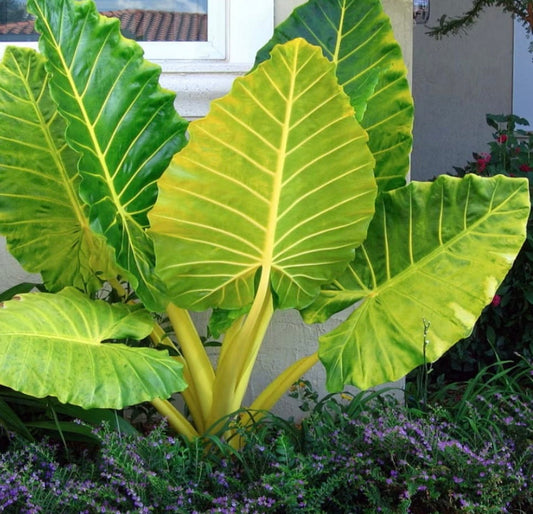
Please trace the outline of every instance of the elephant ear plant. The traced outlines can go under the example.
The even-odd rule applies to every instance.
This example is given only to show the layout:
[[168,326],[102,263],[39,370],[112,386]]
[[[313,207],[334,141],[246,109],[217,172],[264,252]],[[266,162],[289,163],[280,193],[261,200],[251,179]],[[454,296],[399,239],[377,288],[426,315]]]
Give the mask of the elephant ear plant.
[[[248,407],[269,410],[295,380],[320,361],[326,368],[328,389],[335,391],[350,383],[364,389],[399,378],[426,360],[435,360],[471,330],[483,307],[490,301],[524,241],[529,208],[528,181],[503,177],[441,177],[432,183],[405,183],[409,162],[413,108],[400,50],[379,0],[311,0],[296,10],[259,52],[253,71],[237,79],[228,95],[213,102],[208,116],[187,125],[173,110],[174,95],[158,86],[159,68],[143,60],[139,45],[120,36],[118,21],[99,16],[92,2],[29,0],[28,9],[35,15],[41,51],[9,47],[0,68],[0,231],[6,236],[9,250],[28,271],[41,273],[49,293],[27,293],[4,303],[0,313],[0,383],[34,396],[50,395],[82,407],[120,407],[148,400],[184,435],[192,438],[216,426],[217,421],[240,408],[264,335],[275,309],[298,309],[307,322],[321,322],[335,312],[356,305],[354,312],[303,358],[286,368]],[[211,361],[188,312],[212,310],[211,331],[221,334],[222,342],[216,364]],[[166,398],[181,390],[191,417],[180,413]],[[163,312],[173,325],[170,338],[157,322]],[[109,303],[97,298],[110,291],[123,301]],[[150,341],[144,347],[128,344],[132,340]],[[424,323],[427,328],[428,346],[423,345]]]

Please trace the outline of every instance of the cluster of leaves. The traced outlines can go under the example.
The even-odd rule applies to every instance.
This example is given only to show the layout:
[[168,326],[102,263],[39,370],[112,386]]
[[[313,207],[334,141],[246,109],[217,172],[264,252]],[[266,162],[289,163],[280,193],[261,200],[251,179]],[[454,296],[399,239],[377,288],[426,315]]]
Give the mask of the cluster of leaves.
[[533,32],[533,2],[530,0],[473,0],[471,8],[462,15],[454,18],[444,15],[439,20],[439,25],[431,28],[428,34],[434,37],[438,38],[449,35],[455,35],[469,29],[476,21],[486,8],[494,6],[500,8],[505,12],[509,13],[520,21],[530,36]]
[[[447,374],[449,382],[467,379],[483,368],[494,363],[498,359],[517,363],[519,354],[531,362],[533,356],[533,218],[530,213],[527,228],[527,238],[511,269],[497,291],[493,300],[483,311],[470,336],[460,341],[435,364],[436,374]],[[454,168],[458,176],[473,174],[488,176],[502,175],[526,177],[530,182],[530,195],[532,190],[533,170],[533,134],[517,128],[518,125],[527,126],[529,121],[514,115],[501,115],[487,114],[487,124],[494,129],[493,139],[488,145],[488,153],[473,153],[474,160],[467,163],[464,168]]]
[[487,123],[493,130],[493,140],[488,143],[489,152],[483,153],[472,153],[475,161],[467,163],[464,168],[455,168],[458,175],[462,177],[469,173],[475,173],[482,176],[490,177],[503,174],[512,177],[524,177],[531,181],[531,172],[533,172],[533,133],[517,127],[522,126],[529,126],[528,120],[514,115],[503,115],[487,114],[486,119]]
[[[61,402],[88,408],[119,408],[150,400],[176,431],[193,438],[241,406],[262,341],[275,309],[298,309],[307,323],[320,323],[358,302],[359,307],[332,331],[319,337],[318,350],[289,365],[251,403],[252,410],[268,410],[297,378],[320,360],[326,369],[328,390],[339,391],[347,384],[367,388],[398,379],[423,361],[418,340],[422,318],[432,318],[427,359],[434,361],[451,345],[470,332],[474,321],[491,298],[523,242],[530,205],[526,179],[440,177],[434,183],[404,182],[409,165],[413,108],[404,62],[389,20],[379,1],[311,0],[296,9],[258,52],[254,70],[235,81],[229,94],[215,101],[207,117],[187,124],[174,110],[174,94],[159,87],[160,67],[143,60],[140,46],[120,36],[119,21],[99,16],[94,2],[28,0],[28,10],[36,16],[40,53],[18,47],[7,48],[0,68],[1,140],[0,232],[6,236],[9,251],[27,271],[40,273],[49,293],[21,295],[0,308],[0,363],[2,384],[34,397],[55,396]],[[197,311],[218,310],[215,331],[225,334],[215,369],[186,309]],[[163,399],[182,390],[191,420]],[[177,341],[171,341],[151,314],[166,311]],[[93,299],[105,282],[123,302],[108,303]],[[114,342],[148,341],[161,351]],[[142,303],[130,306],[124,280]],[[169,345],[180,352],[179,359],[165,351]]]
[[[395,399],[382,393],[330,396],[313,404],[314,394],[303,381],[296,387],[313,405],[311,413],[298,424],[269,415],[256,422],[251,430],[240,429],[246,444],[238,451],[214,434],[188,443],[168,436],[162,425],[142,439],[105,427],[92,431],[102,444],[96,453],[82,453],[61,464],[61,453],[48,443],[13,444],[13,448],[0,456],[0,470],[4,479],[0,491],[0,508],[6,512],[155,512],[309,512],[477,512],[481,513],[524,512],[533,507],[533,497],[530,486],[533,476],[530,420],[533,414],[533,398],[522,392],[507,371],[503,371],[486,387],[487,375],[481,375],[462,396],[460,401],[423,410],[399,405]],[[480,433],[486,428],[492,433],[489,438]]]

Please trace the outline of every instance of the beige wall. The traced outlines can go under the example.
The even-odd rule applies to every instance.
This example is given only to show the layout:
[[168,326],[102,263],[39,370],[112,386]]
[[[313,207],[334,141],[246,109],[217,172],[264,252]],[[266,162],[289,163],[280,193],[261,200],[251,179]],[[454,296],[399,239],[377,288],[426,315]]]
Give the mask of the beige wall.
[[[512,101],[513,30],[511,18],[495,8],[487,10],[467,34],[436,40],[425,35],[427,28],[422,25],[415,25],[413,37],[413,58],[412,79],[415,108],[414,147],[412,157],[412,179],[429,179],[438,174],[453,172],[453,166],[462,166],[471,158],[474,151],[480,152],[487,150],[486,144],[491,136],[491,131],[485,123],[485,113],[511,113]],[[470,3],[463,0],[432,0],[430,26],[435,24],[442,14],[459,16]]]

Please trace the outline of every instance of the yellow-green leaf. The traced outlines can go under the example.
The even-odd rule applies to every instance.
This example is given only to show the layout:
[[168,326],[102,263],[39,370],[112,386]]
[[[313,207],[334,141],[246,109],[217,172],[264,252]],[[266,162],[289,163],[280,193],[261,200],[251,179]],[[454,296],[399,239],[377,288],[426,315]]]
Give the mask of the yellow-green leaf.
[[157,181],[175,152],[184,145],[186,124],[177,114],[173,105],[175,94],[159,87],[160,67],[143,59],[143,49],[134,41],[125,39],[120,33],[119,20],[100,16],[93,1],[75,2],[68,0],[28,0],[28,8],[36,17],[35,27],[40,33],[39,47],[46,57],[52,95],[60,113],[67,121],[66,142],[80,154],[79,169],[81,177],[80,196],[88,204],[90,225],[94,231],[104,236],[114,251],[118,265],[125,271],[137,294],[150,309],[157,310],[164,307],[164,289],[154,273],[153,245],[145,233],[148,223],[147,215],[157,196]]
[[213,307],[236,309],[248,305],[254,297],[257,275],[268,272],[278,308],[304,307],[317,295],[320,287],[344,269],[353,256],[354,248],[364,240],[369,222],[373,214],[376,186],[372,170],[374,161],[367,147],[367,136],[354,117],[350,102],[337,81],[333,64],[323,57],[319,48],[298,39],[276,47],[271,58],[246,76],[238,79],[227,96],[214,102],[208,117],[190,124],[190,143],[175,158],[159,182],[160,194],[150,217],[157,257],[158,271],[169,287],[171,299],[178,305],[194,309]]
[[[442,175],[433,183],[411,183],[405,187],[380,195],[376,205],[376,215],[370,226],[367,240],[356,252],[355,259],[346,272],[324,290],[319,299],[305,311],[306,321],[320,321],[357,300],[362,300],[350,317],[333,331],[320,338],[319,356],[327,370],[329,390],[341,390],[345,384],[353,384],[363,389],[400,378],[426,360],[433,362],[458,341],[470,333],[484,306],[489,303],[511,266],[525,239],[530,206],[528,182],[524,179],[514,179],[499,175],[490,179],[469,175],[462,179]],[[424,323],[429,323],[428,344],[424,345]]]
[[44,68],[45,58],[30,48],[8,47],[0,67],[0,233],[6,236],[9,250],[27,271],[41,274],[48,291],[57,291],[69,285],[90,293],[99,289],[103,280],[116,277],[118,272],[114,264],[114,258],[103,237],[89,229],[89,214],[87,206],[78,195],[80,178],[77,168],[78,155],[64,142],[66,124],[57,111],[48,91],[49,77]]
[[28,293],[4,303],[0,309],[0,383],[11,388],[35,397],[55,396],[62,402],[89,408],[118,408],[158,398],[166,398],[175,392],[183,390],[186,386],[182,376],[182,365],[165,352],[147,348],[135,348],[117,343],[108,343],[104,341],[125,338],[142,339],[150,333],[153,327],[151,315],[139,306],[112,305],[100,300],[91,300],[73,288],[68,288],[58,293]]
[[380,190],[387,190],[404,185],[409,166],[412,141],[413,104],[401,49],[395,38],[389,17],[384,11],[380,0],[310,0],[295,9],[287,19],[277,27],[271,40],[258,52],[256,62],[261,62],[269,58],[270,52],[275,45],[299,37],[305,38],[309,43],[319,46],[326,57],[334,63],[339,81],[350,98],[357,117],[369,134],[369,146],[376,160],[375,175]]

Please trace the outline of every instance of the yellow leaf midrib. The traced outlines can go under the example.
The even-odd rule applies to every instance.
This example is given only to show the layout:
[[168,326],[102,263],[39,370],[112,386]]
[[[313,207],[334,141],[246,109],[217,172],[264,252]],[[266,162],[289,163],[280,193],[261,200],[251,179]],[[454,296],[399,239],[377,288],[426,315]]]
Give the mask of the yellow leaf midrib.
[[276,231],[281,196],[289,136],[293,111],[293,101],[295,93],[297,59],[294,57],[292,61],[292,69],[290,69],[290,82],[288,94],[286,101],[285,116],[282,124],[279,148],[274,177],[272,196],[266,230],[265,245],[262,258],[263,273],[270,273],[272,268],[275,245]]
[[[128,217],[121,204],[120,199],[115,190],[110,171],[105,160],[104,153],[98,141],[88,114],[75,82],[63,55],[60,44],[53,36],[53,32],[44,14],[37,4],[34,4],[37,10],[39,10],[40,20],[46,26],[49,38],[53,43],[63,69],[63,73],[69,84],[75,100],[79,108],[84,123],[90,138],[95,154],[105,178],[113,202],[121,218],[126,220]],[[125,230],[129,224],[124,223]]]
[[[63,162],[59,156],[59,152],[54,143],[54,139],[50,132],[50,127],[44,118],[38,104],[38,99],[34,96],[26,78],[19,65],[18,61],[14,60],[16,62],[19,75],[23,83],[27,96],[30,100],[36,116],[39,121],[39,125],[46,141],[46,146],[49,153],[55,163],[56,168],[59,172],[62,178],[61,182],[63,185],[69,199],[69,203],[80,226],[84,228],[88,226],[87,220],[82,208],[80,199],[75,193],[72,186],[71,178],[64,166]],[[47,86],[49,80],[45,80],[40,91],[42,93]],[[50,118],[52,123],[55,115]]]

